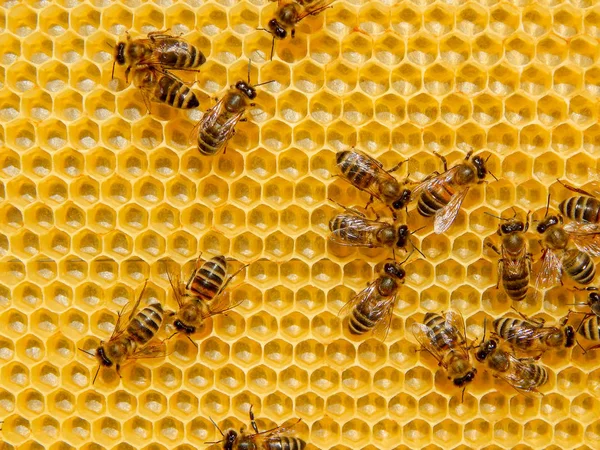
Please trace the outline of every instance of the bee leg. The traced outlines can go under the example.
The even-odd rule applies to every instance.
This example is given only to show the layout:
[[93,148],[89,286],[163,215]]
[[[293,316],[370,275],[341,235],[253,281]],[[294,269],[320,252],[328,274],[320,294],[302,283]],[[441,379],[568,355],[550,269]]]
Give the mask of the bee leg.
[[125,79],[126,83],[129,83],[128,77],[131,70],[131,66],[128,66],[126,70],[125,71]]
[[371,209],[374,215],[376,220],[379,221],[380,217],[376,211],[372,206]]
[[291,38],[294,39],[295,37],[295,28],[292,28],[291,33]]
[[499,289],[499,285],[502,278],[502,275],[504,267],[504,263],[503,259],[499,259],[497,266],[497,280],[496,289]]
[[398,164],[387,171],[388,173],[392,173],[400,169],[404,163],[408,162],[408,160],[405,160],[398,163]]
[[251,405],[249,411],[249,418],[250,416],[251,425],[256,434],[259,434],[259,431],[256,423],[254,414],[252,410],[253,406],[254,405]]
[[189,335],[186,335],[187,337],[190,341],[197,349],[199,348],[197,343],[193,341]]
[[373,195],[371,195],[369,201],[367,203],[364,208],[365,210],[368,209],[369,206],[373,203],[374,199]]
[[447,165],[447,159],[442,155],[434,151],[433,154],[438,157],[442,161],[444,168],[444,172],[446,172],[448,170]]
[[122,376],[120,372],[120,368],[121,368],[120,364],[116,364],[115,368],[117,373],[118,374],[121,379],[122,377]]

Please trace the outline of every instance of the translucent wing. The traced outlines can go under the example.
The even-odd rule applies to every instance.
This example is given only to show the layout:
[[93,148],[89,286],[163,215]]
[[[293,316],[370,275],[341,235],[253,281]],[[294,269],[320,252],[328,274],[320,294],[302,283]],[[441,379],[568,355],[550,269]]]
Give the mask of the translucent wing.
[[378,281],[376,280],[371,283],[362,291],[357,294],[340,309],[338,316],[343,317],[347,316],[356,306],[364,301],[369,300],[374,293]]
[[452,197],[450,201],[447,205],[436,212],[434,220],[434,232],[437,234],[441,234],[448,230],[454,221],[467,194],[470,189],[467,187],[456,193]]
[[[113,340],[121,336],[126,330],[127,326],[138,310],[146,287],[147,281],[146,281],[139,296],[133,304],[129,303],[119,312],[116,324],[112,334],[109,340]],[[130,312],[124,320],[124,316],[127,311]]]
[[352,150],[352,153],[358,156],[354,162],[357,167],[356,171],[370,173],[375,181],[368,184],[365,188],[357,186],[353,184],[357,188],[367,192],[375,198],[382,201],[380,190],[380,185],[388,183],[398,183],[398,181],[384,169],[382,163],[361,151],[357,150]]
[[237,113],[220,124],[220,120],[225,112],[224,109],[224,101],[222,98],[217,104],[207,111],[197,125],[199,133],[204,132],[210,129],[211,136],[211,140],[215,140],[225,144],[227,140],[229,140],[234,133],[235,127],[242,117],[244,113],[244,111]]
[[179,270],[174,270],[170,267],[168,263],[165,263],[165,270],[170,284],[173,291],[174,296],[179,308],[181,308],[184,303],[185,287],[181,281]]
[[330,240],[340,245],[353,246],[366,246],[371,247],[375,246],[373,238],[380,229],[391,226],[384,222],[370,220],[358,214],[354,214],[349,212],[345,212],[337,215],[333,220],[343,220],[345,226],[332,231],[329,237]]
[[571,238],[580,251],[585,252],[594,257],[600,256],[600,224],[591,224],[575,222],[571,222],[563,227],[569,233]]
[[448,310],[444,315],[446,328],[449,333],[455,333],[457,337],[459,342],[464,343],[466,342],[466,338],[465,325],[464,319],[460,312],[453,310]]
[[206,309],[203,309],[202,318],[205,319],[212,316],[222,314],[239,306],[244,301],[233,303],[231,295],[224,295],[222,290],[210,303]]
[[512,369],[505,373],[497,373],[496,375],[508,383],[516,389],[520,391],[529,392],[537,392],[537,388],[539,384],[539,380],[537,378],[536,366],[532,363],[530,359],[520,359],[511,354],[508,354],[511,368]]
[[542,259],[542,263],[536,279],[536,291],[554,286],[561,282],[562,270],[562,264],[561,260],[555,252],[548,248],[543,250]]
[[381,317],[379,321],[372,331],[373,335],[374,336],[382,341],[384,341],[390,328],[393,315],[396,298],[396,294],[388,297],[382,297],[376,306],[377,309],[381,310]]
[[412,190],[411,197],[411,201],[417,200],[424,192],[429,191],[435,187],[441,184],[445,184],[451,181],[454,177],[456,173],[458,165],[443,173],[435,175],[428,177],[422,181]]
[[525,343],[534,341],[536,338],[536,331],[540,328],[528,322],[524,322],[524,323],[518,326],[512,326],[509,330],[505,332],[503,338],[509,341],[515,340],[517,342],[525,344]]
[[294,435],[297,431],[293,428],[302,421],[299,418],[297,421],[290,425],[286,426],[281,426],[268,430],[263,431],[254,435],[258,437],[262,437],[263,442],[275,441],[280,437],[285,436],[289,436]]
[[447,365],[444,360],[444,356],[437,345],[435,345],[436,337],[432,329],[424,324],[420,323],[414,323],[411,327],[411,331],[416,339],[426,351],[427,351],[438,361],[439,365],[447,369]]
[[527,261],[527,249],[523,248],[521,252],[516,257],[507,253],[503,245],[502,248],[502,258],[503,262],[502,267],[503,274],[507,276],[515,275],[519,275],[519,276],[528,270]]
[[154,358],[165,357],[166,355],[166,347],[165,343],[161,341],[161,342],[155,344],[147,345],[143,347],[139,348],[132,354],[130,359]]
[[324,0],[316,0],[307,4],[304,10],[299,16],[297,22],[301,21],[301,20],[310,15],[316,15],[325,9],[329,8],[335,0],[333,0],[328,3]]

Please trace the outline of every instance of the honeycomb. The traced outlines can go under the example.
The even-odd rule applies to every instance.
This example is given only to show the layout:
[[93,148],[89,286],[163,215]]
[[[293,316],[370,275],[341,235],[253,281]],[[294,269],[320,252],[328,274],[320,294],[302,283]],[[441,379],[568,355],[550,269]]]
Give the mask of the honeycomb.
[[[0,8],[0,134],[0,410],[2,450],[196,449],[221,438],[210,419],[222,428],[248,426],[248,410],[252,404],[261,430],[302,418],[295,430],[314,449],[592,449],[600,442],[600,365],[596,352],[569,351],[542,357],[551,374],[542,396],[521,396],[482,369],[464,394],[452,388],[431,357],[421,352],[407,328],[427,312],[454,308],[463,313],[471,339],[482,334],[483,322],[510,312],[511,302],[496,286],[496,256],[482,247],[485,237],[494,236],[499,221],[487,214],[542,213],[549,192],[554,206],[569,194],[555,179],[592,189],[599,169],[600,4],[591,0],[541,1],[337,0],[328,11],[300,22],[294,40],[278,41],[270,61],[271,37],[262,31],[278,4],[264,0],[154,0],[4,0]],[[414,235],[426,258],[411,258],[391,329],[385,341],[352,338],[338,314],[340,307],[375,277],[375,265],[390,255],[382,251],[329,246],[328,221],[337,208],[328,197],[347,205],[362,204],[368,199],[336,176],[335,152],[353,146],[378,158],[388,167],[409,158],[397,176],[419,180],[441,167],[433,151],[446,155],[452,165],[470,150],[490,152],[489,167],[497,178],[472,189],[448,234],[435,235],[429,221],[409,213],[407,222],[420,230]],[[123,369],[123,378],[104,371],[93,386],[95,361],[77,348],[88,348],[110,335],[118,309],[138,295],[145,279],[149,280],[144,300],[157,300],[173,308],[164,261],[188,274],[200,251],[205,258],[218,253],[250,265],[230,295],[245,303],[225,316],[215,317],[191,342],[184,337],[172,338],[167,358],[134,362]],[[113,45],[127,30],[136,36],[167,28],[184,36],[208,56],[194,86],[204,110],[232,83],[245,78],[250,57],[252,83],[268,81],[224,154],[203,158],[188,140],[201,111],[179,111],[155,104],[149,115],[139,91],[124,82],[122,69],[111,79]],[[564,316],[580,294],[559,286],[519,305],[522,312],[554,319]],[[532,250],[539,259],[539,245],[532,235]]]

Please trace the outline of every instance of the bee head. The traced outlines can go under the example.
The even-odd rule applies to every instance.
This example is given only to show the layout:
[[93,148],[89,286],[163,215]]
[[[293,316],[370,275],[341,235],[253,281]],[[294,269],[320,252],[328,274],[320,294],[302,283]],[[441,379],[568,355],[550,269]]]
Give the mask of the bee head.
[[559,218],[554,215],[550,215],[552,216],[548,216],[541,221],[537,226],[537,232],[541,234],[545,232],[550,227],[559,223]]
[[395,209],[401,209],[405,207],[408,203],[410,201],[411,195],[411,190],[407,189],[404,189],[401,195],[402,196],[392,203],[392,207]]
[[509,222],[501,225],[500,228],[502,234],[510,234],[516,232],[520,232],[524,231],[525,227],[523,222],[521,221],[511,221]]
[[478,156],[476,156],[472,158],[472,162],[475,167],[476,167],[477,171],[477,177],[481,180],[485,179],[486,176],[488,171],[487,170],[485,166],[485,161],[482,157]]
[[564,330],[566,339],[565,346],[565,347],[569,348],[572,347],[575,343],[575,332],[574,328],[570,325],[567,325]]
[[186,325],[180,320],[178,319],[174,321],[174,325],[177,330],[187,335],[190,335],[195,333],[196,329],[195,327]]
[[485,361],[485,360],[489,354],[497,348],[497,344],[495,340],[489,340],[483,343],[483,348],[480,350],[476,352],[475,356],[478,361],[481,362]]
[[126,62],[125,55],[125,51],[126,43],[121,41],[122,42],[118,42],[115,48],[114,57],[118,65],[124,65]]
[[256,98],[257,94],[255,88],[248,83],[244,81],[238,81],[235,86],[237,90],[238,90],[248,97],[250,100],[254,100]]
[[285,39],[287,36],[287,32],[285,28],[275,19],[271,19],[268,23],[268,28],[272,35],[277,39]]
[[471,370],[466,374],[462,377],[458,378],[453,379],[453,384],[458,387],[462,387],[469,383],[474,379],[477,372],[478,371],[474,368]]
[[600,302],[600,294],[596,293],[597,292],[593,292],[589,294],[589,304],[592,305],[596,304],[596,303]]
[[101,346],[97,349],[96,354],[97,357],[100,362],[100,364],[106,367],[111,367],[114,363],[108,358],[106,354],[103,346]]
[[386,263],[384,266],[384,272],[389,275],[398,279],[403,279],[405,276],[405,272],[403,268],[398,263],[394,262],[390,263]]
[[406,247],[410,234],[409,230],[407,225],[400,225],[397,231],[397,235],[398,239],[396,245],[397,247],[402,248]]
[[224,443],[223,449],[226,450],[232,450],[234,449],[234,445],[238,435],[237,432],[232,429],[229,429],[225,435],[224,440],[223,439]]

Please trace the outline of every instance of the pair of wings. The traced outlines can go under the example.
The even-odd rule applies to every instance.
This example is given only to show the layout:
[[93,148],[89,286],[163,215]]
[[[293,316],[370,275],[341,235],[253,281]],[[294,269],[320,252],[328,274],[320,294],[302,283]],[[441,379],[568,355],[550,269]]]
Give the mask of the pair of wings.
[[382,278],[378,278],[367,286],[364,290],[357,294],[340,309],[338,316],[344,317],[350,314],[352,310],[362,303],[367,302],[371,303],[370,309],[381,311],[381,316],[378,322],[371,332],[377,338],[383,341],[386,337],[391,324],[397,292],[390,296],[381,296],[377,293],[379,284]]
[[[574,221],[567,224],[562,228],[569,234],[569,238],[580,251],[587,253],[592,257],[600,256],[600,224],[591,224],[576,222]],[[542,263],[536,281],[536,291],[539,289],[545,289],[557,285],[561,283],[562,267],[562,258],[558,253],[549,248],[545,248],[541,257]]]
[[469,361],[469,354],[467,350],[467,345],[464,320],[462,316],[458,311],[453,310],[449,310],[442,314],[444,321],[444,331],[436,334],[432,328],[422,323],[412,323],[411,330],[416,339],[422,346],[427,351],[433,356],[444,369],[448,369],[445,357],[448,351],[447,349],[440,349],[440,346],[436,344],[440,337],[451,350],[462,355]]
[[[228,284],[235,275],[235,273],[227,279],[221,288],[210,302],[209,306],[206,310],[202,307],[202,319],[221,314],[238,306],[241,302],[233,304],[231,295],[223,295]],[[183,307],[188,301],[198,301],[195,296],[190,295],[186,284],[182,283],[179,271],[172,270],[166,265],[166,273],[173,291],[174,296],[179,308]],[[200,260],[199,258],[195,268],[191,276],[190,282],[200,268]]]
[[246,110],[244,110],[229,116],[226,120],[221,123],[217,123],[223,114],[230,114],[225,112],[224,104],[224,100],[227,94],[225,94],[216,104],[205,113],[195,128],[197,128],[199,139],[202,132],[214,127],[219,126],[217,136],[211,136],[221,143],[218,150],[222,148],[233,135],[235,131],[235,127],[242,118]]
[[382,229],[391,226],[387,223],[368,219],[357,212],[347,209],[346,212],[338,214],[333,220],[341,220],[345,223],[345,228],[339,228],[331,232],[330,237],[330,241],[340,245],[349,246],[364,246],[373,247],[376,240],[372,238]]
[[[118,315],[117,321],[109,342],[113,340],[121,338],[126,332],[128,325],[138,312],[142,298],[146,288],[147,280],[142,290],[136,301],[131,305],[129,302]],[[134,353],[130,357],[129,359],[164,357],[166,354],[166,345],[163,342],[137,347]],[[124,321],[123,318],[127,315]]]
[[[454,221],[469,190],[469,187],[463,187],[454,194],[446,206],[436,211],[434,219],[434,233],[441,234],[448,230]],[[460,167],[460,163],[441,174],[431,176],[420,183],[412,190],[411,201],[417,200],[424,194],[434,189],[452,182],[456,174]]]
[[523,322],[521,325],[512,327],[502,336],[505,340],[518,342],[519,344],[524,346],[529,343],[534,343],[539,342],[549,335],[554,334],[560,331],[557,327],[546,327],[527,322]]
[[498,372],[494,374],[494,376],[503,380],[512,386],[518,391],[523,393],[528,392],[536,392],[540,384],[537,378],[539,368],[544,371],[546,370],[543,367],[536,365],[531,358],[518,358],[510,353],[508,355],[510,370],[506,372]]
[[502,271],[504,276],[518,275],[522,275],[524,271],[528,271],[527,247],[522,248],[518,256],[514,256],[510,254],[505,250],[504,246],[502,246]]
[[[192,48],[192,44],[180,37],[171,35],[166,32],[162,34],[148,34],[149,38],[136,39],[136,41],[143,45],[145,45],[154,49],[150,56],[141,59],[135,64],[138,66],[143,66],[145,65],[159,68],[162,70],[190,70],[174,66],[165,62],[161,57],[166,53],[187,53],[187,59],[193,60],[193,56],[189,50]],[[168,40],[172,41],[169,44]],[[181,43],[185,44],[182,47]],[[195,49],[199,52],[201,50]],[[195,71],[198,69],[192,69]]]
[[365,172],[370,174],[378,181],[370,184],[366,187],[362,188],[355,185],[355,187],[368,193],[375,198],[382,202],[383,202],[381,195],[381,186],[390,183],[394,183],[398,184],[398,181],[387,171],[383,167],[381,162],[359,150],[353,149],[351,152],[356,155],[354,164],[356,165],[356,172]]

